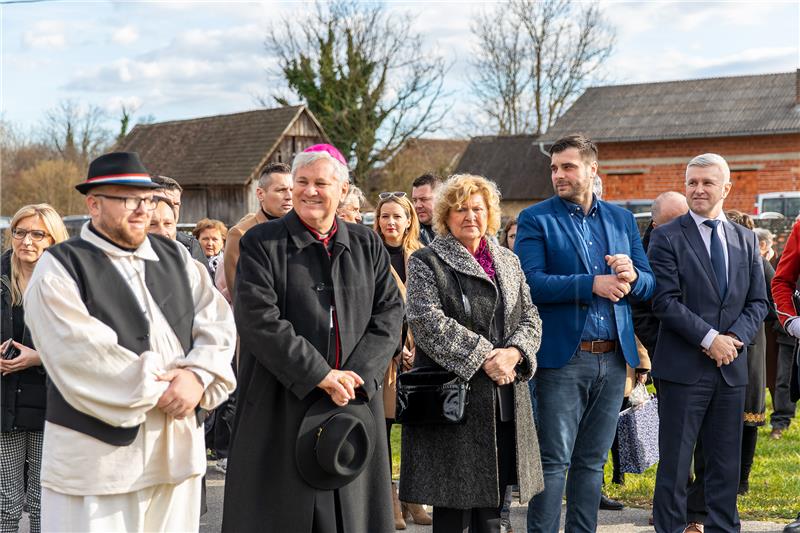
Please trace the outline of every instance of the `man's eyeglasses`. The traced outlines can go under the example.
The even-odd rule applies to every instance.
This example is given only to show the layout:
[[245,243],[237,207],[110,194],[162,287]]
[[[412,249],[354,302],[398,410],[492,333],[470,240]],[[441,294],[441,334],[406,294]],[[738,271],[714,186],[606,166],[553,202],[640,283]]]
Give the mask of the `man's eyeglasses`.
[[143,205],[146,211],[152,211],[156,208],[158,201],[155,197],[128,197],[100,194],[94,194],[93,196],[116,200],[122,201],[124,202],[124,206],[127,210],[134,211],[141,205]]
[[382,192],[378,195],[380,200],[385,200],[392,197],[400,198],[404,198],[407,196],[406,192],[402,191],[395,191],[393,192]]
[[31,240],[35,242],[41,241],[46,237],[51,236],[47,232],[39,230],[27,230],[19,228],[13,228],[11,231],[12,237],[17,240],[24,240],[26,236],[30,236]]

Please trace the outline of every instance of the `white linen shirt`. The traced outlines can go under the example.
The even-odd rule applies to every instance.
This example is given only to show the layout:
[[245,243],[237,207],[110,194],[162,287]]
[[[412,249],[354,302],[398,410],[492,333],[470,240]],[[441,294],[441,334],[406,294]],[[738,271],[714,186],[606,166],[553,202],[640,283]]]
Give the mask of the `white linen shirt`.
[[155,485],[181,482],[193,476],[205,474],[206,465],[204,431],[193,415],[178,421],[155,407],[169,382],[157,381],[157,376],[172,368],[186,368],[196,372],[206,387],[200,403],[201,408],[211,409],[222,403],[235,388],[235,380],[231,366],[236,337],[232,312],[221,294],[214,289],[206,269],[191,258],[187,250],[176,242],[185,263],[195,312],[192,329],[193,347],[185,357],[181,344],[145,285],[145,261],[159,261],[147,238],[135,251],[122,250],[93,233],[86,224],[82,229],[81,238],[102,249],[131,288],[150,325],[150,350],[137,354],[119,345],[116,333],[106,324],[91,316],[82,300],[76,283],[57,259],[45,252],[38,262],[23,298],[27,324],[48,375],[69,404],[80,411],[116,427],[141,426],[133,443],[127,446],[110,445],[80,432],[49,422],[45,423],[41,478],[41,486],[68,495],[99,495],[131,492]]

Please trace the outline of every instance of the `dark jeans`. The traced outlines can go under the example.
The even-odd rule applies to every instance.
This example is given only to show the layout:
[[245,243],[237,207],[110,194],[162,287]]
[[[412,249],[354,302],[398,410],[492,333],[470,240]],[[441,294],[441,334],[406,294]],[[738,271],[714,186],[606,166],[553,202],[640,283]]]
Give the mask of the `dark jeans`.
[[739,531],[740,525],[737,509],[737,492],[739,480],[745,386],[732,387],[727,385],[718,369],[709,367],[695,384],[687,385],[659,379],[659,448],[670,453],[661,453],[654,495],[654,523],[657,533],[682,533],[687,523],[687,484],[691,462],[697,440],[701,436],[705,470],[704,474],[705,502],[708,514],[704,522],[706,533],[717,533]]
[[530,502],[528,509],[527,527],[528,533],[558,533],[562,499],[566,485],[567,508],[565,530],[571,532],[595,532],[603,477],[603,467],[616,432],[620,404],[624,393],[626,366],[622,353],[612,352],[600,354],[578,351],[564,367],[558,369],[538,368],[536,375],[536,390],[538,409],[540,447],[545,489]]
[[773,398],[773,412],[770,418],[770,422],[773,429],[785,429],[789,427],[792,418],[794,418],[796,410],[796,403],[791,401],[790,394],[790,385],[793,359],[795,352],[794,345],[779,344],[777,360],[775,394]]

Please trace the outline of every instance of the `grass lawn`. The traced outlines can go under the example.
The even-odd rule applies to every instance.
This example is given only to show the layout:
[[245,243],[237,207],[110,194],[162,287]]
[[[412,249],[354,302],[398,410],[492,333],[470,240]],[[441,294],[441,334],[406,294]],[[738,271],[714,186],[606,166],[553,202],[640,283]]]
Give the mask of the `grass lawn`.
[[[739,497],[739,510],[742,518],[749,520],[764,520],[782,522],[794,520],[800,510],[800,430],[797,419],[779,441],[769,439],[770,424],[760,427],[754,463],[750,478],[750,490],[747,495]],[[656,466],[652,467],[642,475],[626,474],[624,485],[620,486],[611,484],[611,463],[610,458],[606,466],[606,494],[612,498],[618,499],[629,505],[639,507],[650,507],[655,482]],[[396,480],[399,476],[400,426],[394,426],[392,432],[393,476]],[[771,413],[771,401],[767,392],[767,414]]]

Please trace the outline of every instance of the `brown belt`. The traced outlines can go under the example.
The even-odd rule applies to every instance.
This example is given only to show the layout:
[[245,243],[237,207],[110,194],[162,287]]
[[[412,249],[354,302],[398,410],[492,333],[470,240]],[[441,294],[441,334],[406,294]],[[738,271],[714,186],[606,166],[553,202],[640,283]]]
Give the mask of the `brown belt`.
[[593,341],[582,341],[580,344],[580,350],[597,354],[611,352],[615,351],[617,347],[617,341],[609,340],[597,340]]

